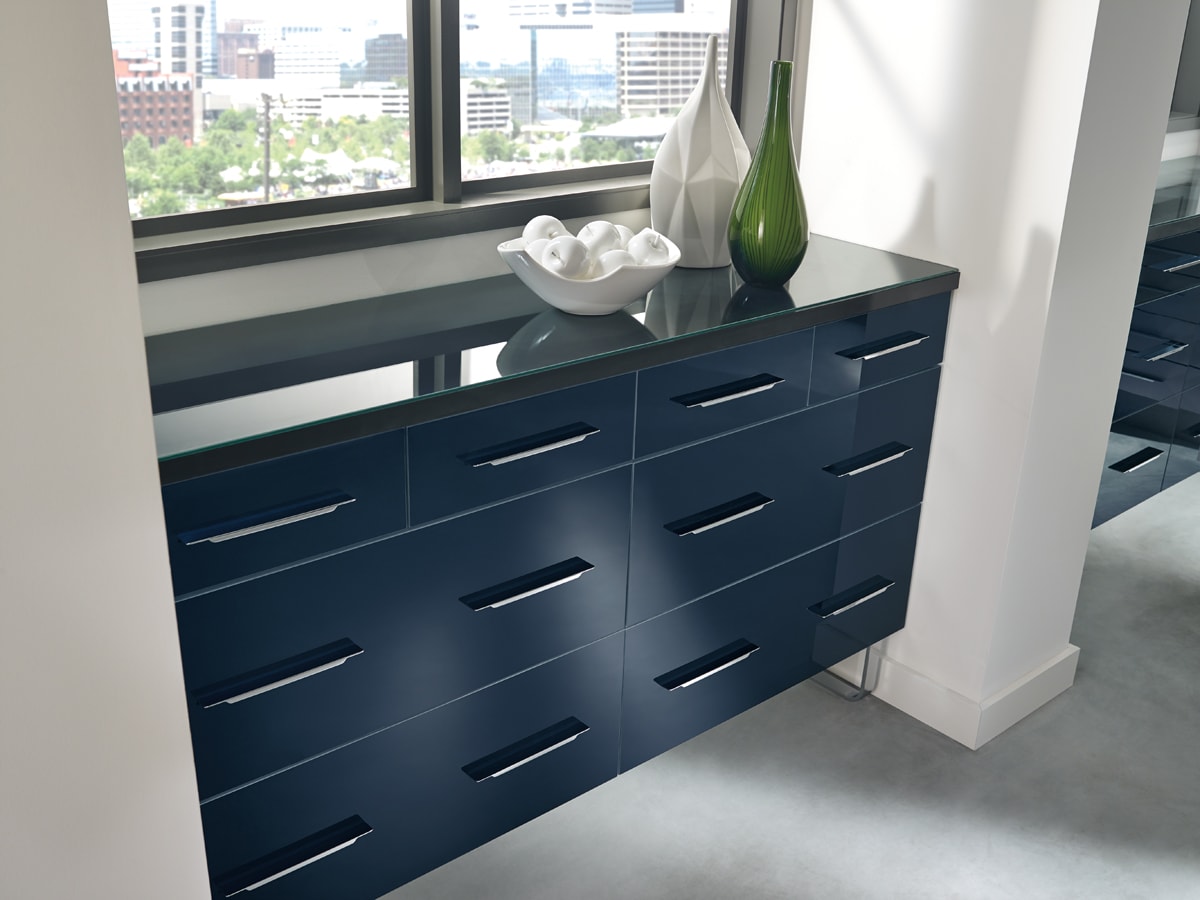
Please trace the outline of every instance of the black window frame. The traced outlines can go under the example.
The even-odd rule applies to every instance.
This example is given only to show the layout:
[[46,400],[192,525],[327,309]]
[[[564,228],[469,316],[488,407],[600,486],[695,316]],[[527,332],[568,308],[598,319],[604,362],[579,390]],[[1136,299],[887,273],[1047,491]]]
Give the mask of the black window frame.
[[[543,211],[564,218],[605,214],[648,205],[649,160],[469,181],[462,180],[460,144],[459,64],[460,0],[408,0],[412,187],[137,219],[131,221],[134,240],[157,245],[136,249],[139,281],[147,282],[324,254],[507,227],[521,223]],[[732,0],[727,52],[726,90],[736,119],[740,122],[749,0]],[[220,233],[238,226],[263,226],[265,230],[243,237],[226,237]],[[451,86],[455,102],[435,104],[435,96],[446,96],[442,86]],[[505,194],[520,190],[522,197],[507,200]],[[358,212],[360,219],[346,220]]]

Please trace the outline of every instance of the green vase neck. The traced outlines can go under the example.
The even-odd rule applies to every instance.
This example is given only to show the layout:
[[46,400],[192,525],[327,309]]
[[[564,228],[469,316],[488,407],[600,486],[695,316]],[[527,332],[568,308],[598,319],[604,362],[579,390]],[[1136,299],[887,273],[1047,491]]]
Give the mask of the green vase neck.
[[772,62],[767,111],[762,140],[778,141],[783,139],[790,147],[791,129],[790,93],[793,62],[776,60]]

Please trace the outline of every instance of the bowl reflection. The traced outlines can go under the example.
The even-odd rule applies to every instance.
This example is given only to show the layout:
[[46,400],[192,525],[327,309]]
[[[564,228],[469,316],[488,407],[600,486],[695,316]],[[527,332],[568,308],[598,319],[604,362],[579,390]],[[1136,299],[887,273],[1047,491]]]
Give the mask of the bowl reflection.
[[628,313],[617,312],[601,317],[582,318],[552,309],[537,315],[516,332],[508,341],[497,357],[497,367],[502,375],[510,375],[608,353],[653,341],[655,336]]

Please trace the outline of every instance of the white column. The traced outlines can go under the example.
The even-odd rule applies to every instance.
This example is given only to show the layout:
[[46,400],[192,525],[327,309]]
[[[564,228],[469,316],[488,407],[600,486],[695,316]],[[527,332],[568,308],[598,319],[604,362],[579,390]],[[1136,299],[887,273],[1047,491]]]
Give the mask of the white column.
[[1069,637],[1187,9],[1187,0],[1135,5],[1124,0],[1014,0],[1004,3],[920,0],[895,5],[861,0],[815,0],[801,170],[813,231],[954,265],[963,271],[951,318],[907,628],[884,644],[878,696],[971,747],[979,746],[1072,684],[1077,653]]
[[8,898],[112,898],[200,900],[209,896],[160,500],[104,0],[64,0],[56,3],[17,2],[5,6],[6,49],[0,60],[0,423],[0,755],[0,896]]

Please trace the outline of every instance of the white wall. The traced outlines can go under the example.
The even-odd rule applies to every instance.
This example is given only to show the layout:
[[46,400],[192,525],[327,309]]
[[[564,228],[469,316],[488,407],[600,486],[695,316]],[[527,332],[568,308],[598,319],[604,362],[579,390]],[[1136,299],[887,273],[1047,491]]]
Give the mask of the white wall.
[[981,744],[1072,683],[1076,654],[1068,639],[1152,196],[1187,4],[1184,0],[1147,5],[1115,0],[1014,0],[1005,4],[931,0],[884,5],[867,0],[815,0],[801,172],[814,231],[955,265],[964,273],[952,309],[908,627],[886,644],[878,695],[972,747]]
[[[160,504],[104,1],[62,0],[55,3],[7,3],[3,17],[10,39],[0,60],[0,103],[4,124],[0,158],[0,509],[0,897],[36,900],[91,898],[197,899],[209,897]],[[45,37],[54,36],[54,64],[46,65]]]

